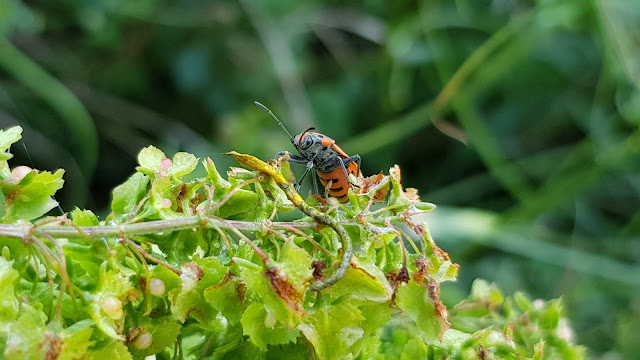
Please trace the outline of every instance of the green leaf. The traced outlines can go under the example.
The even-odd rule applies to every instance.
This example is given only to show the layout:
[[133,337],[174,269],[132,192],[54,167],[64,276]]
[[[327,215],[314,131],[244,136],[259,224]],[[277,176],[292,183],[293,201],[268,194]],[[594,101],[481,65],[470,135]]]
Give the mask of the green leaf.
[[361,324],[365,334],[373,334],[381,327],[392,319],[392,310],[388,302],[372,303],[367,301],[358,306],[365,320]]
[[132,356],[129,351],[126,345],[121,342],[117,341],[112,341],[107,343],[103,347],[96,349],[90,349],[88,359],[91,360],[102,360],[106,359],[111,360],[131,360]]
[[221,283],[208,287],[204,292],[205,299],[219,312],[225,317],[230,324],[235,324],[239,322],[243,314],[244,308],[244,294],[241,293],[242,289],[241,284],[237,281],[233,280],[229,277],[225,277]]
[[269,316],[266,322],[268,326],[274,326],[278,322],[290,328],[294,328],[299,322],[299,317],[301,309],[296,307],[297,302],[292,304],[278,295],[272,284],[267,278],[266,273],[261,266],[255,264],[239,258],[234,258],[234,263],[239,267],[239,277],[246,286],[248,291],[250,291],[262,301]]
[[384,359],[383,355],[379,352],[382,344],[379,337],[375,335],[372,336],[369,336],[363,339],[359,357],[361,359],[380,360]]
[[94,344],[94,341],[89,341],[93,333],[93,322],[90,320],[84,320],[79,322],[78,322],[67,328],[62,331],[62,337],[64,346],[58,359],[63,360],[67,360],[82,359],[88,357],[88,348]]
[[[5,130],[0,130],[0,180],[3,180],[8,177],[10,173],[8,165],[7,160],[11,159],[13,156],[9,151],[10,146],[22,138],[22,127],[16,126]],[[0,25],[2,22],[0,20]]]
[[385,302],[391,300],[392,291],[391,287],[381,271],[378,268],[371,266],[368,271],[360,267],[351,266],[347,270],[343,278],[335,284],[326,292],[326,296],[332,299],[337,299],[344,296],[361,300],[366,300],[376,302]]
[[[266,355],[263,349],[257,347],[250,341],[245,341],[234,347],[234,348],[220,356],[214,356],[215,359],[232,359],[255,360],[265,360]],[[216,351],[216,355],[223,354],[223,353]]]
[[23,243],[22,239],[13,237],[0,237],[0,246],[2,249],[4,255],[8,255],[8,259],[12,259],[16,260],[20,262],[25,262],[28,256],[29,252],[29,248]]
[[198,163],[198,159],[192,154],[183,152],[178,152],[173,156],[172,166],[168,169],[168,174],[175,176],[179,178],[183,176],[192,172],[196,167]]
[[438,346],[449,351],[450,352],[454,352],[456,348],[460,348],[461,344],[473,338],[472,334],[467,333],[454,329],[449,329],[444,333],[442,341]]
[[352,352],[352,346],[363,337],[364,331],[359,324],[365,319],[362,315],[358,308],[347,301],[342,302],[330,305],[324,305],[311,311],[304,317],[303,322],[298,327],[307,339],[313,345],[319,359],[329,360],[349,358],[349,356],[358,356]]
[[531,310],[533,306],[530,299],[522,292],[515,292],[513,296],[514,299],[519,308],[524,312]]
[[268,314],[272,317],[269,321],[273,327],[277,321],[292,329],[299,322],[299,316],[302,312],[302,306],[301,302],[308,282],[312,277],[311,258],[306,251],[292,243],[286,242],[282,249],[282,262],[269,262],[270,269],[266,272],[261,268],[245,261],[236,262],[240,267],[241,278],[249,290],[254,291],[262,300]]
[[76,206],[75,208],[70,214],[72,220],[76,225],[81,226],[92,226],[99,225],[99,221],[96,215],[92,211],[88,210],[82,210]]
[[5,196],[5,207],[2,222],[8,223],[20,220],[32,220],[40,217],[44,215],[59,204],[50,197],[63,186],[64,181],[62,178],[64,170],[58,170],[53,174],[47,171],[39,172],[32,170],[26,174],[22,173],[16,177],[13,177],[18,169],[17,167],[10,178],[0,184]]
[[226,202],[218,209],[220,216],[224,218],[228,218],[234,215],[240,214],[246,212],[255,206],[258,200],[258,196],[255,192],[247,190],[240,189]]
[[431,203],[425,202],[415,202],[414,205],[417,209],[424,211],[428,211],[432,210],[436,208],[436,205]]
[[402,189],[401,180],[400,170],[397,165],[394,167],[390,168],[389,172],[391,180],[392,185],[392,189],[389,196],[389,205],[394,205],[400,207],[404,207],[412,203],[405,195]]
[[21,280],[15,287],[15,296],[22,301],[35,306],[46,314],[51,313],[52,304],[56,304],[58,300],[58,287],[56,283],[52,293],[50,285],[43,282],[39,282],[35,284]]
[[495,284],[490,284],[486,281],[482,279],[475,279],[472,285],[471,295],[476,301],[480,302],[487,303],[491,306],[497,306],[502,304],[505,298]]
[[183,184],[179,189],[179,193],[176,199],[179,203],[181,208],[181,212],[185,215],[196,215],[196,207],[199,205],[206,204],[209,202],[203,202],[199,203],[202,198],[199,198],[198,190],[202,188],[203,184],[199,182],[192,182],[187,184]]
[[[138,325],[137,330],[139,331],[139,335],[133,341],[129,343],[129,349],[134,356],[139,356],[141,357],[158,353],[174,344],[180,332],[182,326],[167,317],[157,319],[147,320]],[[150,346],[143,348],[139,348],[140,343],[136,340],[144,333],[150,334]]]
[[171,303],[171,312],[179,322],[183,323],[186,322],[189,317],[191,317],[200,322],[206,323],[216,314],[215,310],[207,303],[203,297],[201,292],[196,289],[188,291],[182,289],[176,293],[169,293],[170,296],[177,300]]
[[255,345],[265,350],[268,345],[277,345],[284,344],[295,341],[298,336],[299,331],[292,331],[285,327],[279,324],[272,324],[263,304],[257,303],[253,303],[243,312],[241,321],[243,328],[244,334],[248,336]]
[[175,218],[181,215],[177,210],[178,206],[174,192],[175,186],[170,178],[165,176],[161,176],[154,179],[151,186],[150,195],[150,205],[153,206],[155,212],[159,214],[161,218],[166,219]]
[[150,146],[142,149],[138,156],[138,162],[141,168],[139,170],[148,175],[152,175],[162,170],[163,164],[163,160],[166,160],[166,155],[159,149],[153,146]]
[[165,254],[166,258],[170,263],[179,264],[190,261],[195,252],[197,251],[199,239],[201,236],[199,232],[185,231],[182,231],[164,236],[160,239],[155,241],[161,251]]
[[171,305],[171,311],[180,322],[185,322],[189,316],[194,318],[199,321],[206,323],[212,319],[216,314],[215,310],[206,300],[203,293],[205,289],[220,282],[228,269],[216,258],[209,257],[201,259],[196,262],[186,263],[182,265],[181,285],[174,298],[176,299]]
[[4,355],[5,359],[9,360],[38,359],[43,359],[49,349],[47,346],[40,346],[40,343],[43,339],[46,328],[46,323],[47,318],[43,312],[36,309],[28,304],[22,304],[18,318],[6,326],[6,341]]
[[196,262],[203,272],[205,274],[198,284],[199,289],[203,290],[213,285],[220,283],[228,271],[228,267],[223,264],[218,258],[214,257],[205,257],[207,258],[197,259]]
[[534,345],[534,353],[533,360],[542,360],[544,352],[544,348],[545,344],[544,340],[540,340],[539,342]]
[[67,263],[69,276],[73,283],[84,289],[92,289],[96,287],[96,279],[98,278],[100,266],[108,252],[107,248],[99,249],[91,245],[85,245],[77,243],[67,243],[62,245],[65,255]]
[[141,199],[145,196],[150,178],[148,176],[141,173],[135,173],[124,183],[116,187],[113,191],[112,195],[113,199],[111,205],[111,210],[117,214],[130,214],[136,209]]
[[266,360],[292,360],[309,359],[313,359],[314,355],[312,351],[306,342],[302,341],[298,341],[295,343],[291,343],[275,346],[269,346],[266,355]]
[[429,357],[428,347],[422,339],[418,338],[416,339],[410,339],[408,343],[405,346],[403,352],[401,356],[401,360],[425,359]]
[[[123,306],[129,301],[129,297],[132,297],[138,294],[138,290],[134,288],[131,282],[131,274],[127,274],[122,270],[107,269],[107,264],[103,262],[99,274],[99,290],[95,295],[94,301],[90,304],[90,314],[99,329],[105,334],[110,337],[117,340],[124,340],[122,334],[118,331],[119,327],[116,321],[120,321],[125,316]],[[120,306],[117,306],[119,301]]]
[[507,357],[517,359],[514,353],[516,349],[515,343],[510,337],[506,336],[500,331],[494,328],[488,327],[489,328],[482,329],[473,333],[471,338],[468,339],[464,345],[467,345],[470,349],[472,346],[477,349],[480,348],[475,346],[477,344],[486,349],[491,348],[493,352],[503,357]]
[[541,312],[539,322],[541,327],[550,330],[557,329],[561,313],[561,302],[559,299],[555,299],[546,302]]
[[14,288],[14,284],[19,275],[18,271],[12,268],[14,261],[9,261],[2,257],[0,257],[0,334],[2,333],[6,323],[14,320],[18,314],[18,301],[15,295]]
[[156,278],[162,280],[165,286],[165,291],[169,291],[175,289],[179,287],[181,282],[180,276],[171,270],[166,267],[161,265],[157,265],[151,270],[150,275],[151,278]]
[[212,159],[208,158],[203,161],[208,177],[208,179],[212,182],[214,186],[224,189],[230,188],[231,184],[220,175]]
[[22,133],[23,129],[19,126],[15,126],[4,130],[0,129],[0,153],[5,153],[2,155],[0,155],[0,160],[7,160],[13,157],[7,152],[11,146],[22,138]]
[[127,273],[120,268],[118,270],[112,269],[107,270],[107,266],[104,262],[101,266],[99,277],[99,289],[98,296],[113,296],[125,301],[132,292],[136,291],[133,286],[132,283],[133,272]]
[[447,322],[436,314],[436,306],[433,301],[429,296],[427,289],[414,281],[400,285],[397,290],[396,303],[416,324],[421,331],[425,334],[428,339],[434,340],[439,338],[448,327]]
[[285,242],[282,248],[282,261],[274,262],[274,265],[280,269],[280,275],[286,278],[291,284],[295,290],[302,294],[306,288],[308,281],[312,280],[313,271],[311,268],[312,259],[306,251],[296,245],[292,242]]

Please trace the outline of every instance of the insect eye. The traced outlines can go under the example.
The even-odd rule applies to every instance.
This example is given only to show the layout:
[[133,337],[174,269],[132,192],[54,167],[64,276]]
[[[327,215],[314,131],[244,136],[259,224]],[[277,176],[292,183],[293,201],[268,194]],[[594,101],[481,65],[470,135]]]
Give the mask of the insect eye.
[[301,142],[301,146],[300,144],[301,149],[308,149],[312,144],[312,139],[310,137],[306,137],[302,143]]

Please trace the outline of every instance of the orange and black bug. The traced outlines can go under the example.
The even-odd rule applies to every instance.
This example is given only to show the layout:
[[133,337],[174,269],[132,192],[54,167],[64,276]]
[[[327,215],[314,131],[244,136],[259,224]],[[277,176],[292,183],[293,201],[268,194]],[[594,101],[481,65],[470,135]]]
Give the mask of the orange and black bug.
[[[306,170],[300,179],[300,184],[312,167],[316,169],[321,182],[330,195],[336,198],[341,202],[346,202],[348,199],[348,191],[352,186],[359,187],[349,180],[349,175],[360,176],[360,155],[355,155],[349,156],[336,144],[334,140],[322,134],[315,132],[311,132],[316,128],[312,127],[293,137],[291,135],[280,121],[267,107],[256,101],[255,104],[261,107],[269,113],[278,123],[282,127],[289,137],[294,147],[300,155],[290,154],[289,161],[293,163],[302,164],[306,164]],[[284,151],[276,154],[276,159],[288,153]]]

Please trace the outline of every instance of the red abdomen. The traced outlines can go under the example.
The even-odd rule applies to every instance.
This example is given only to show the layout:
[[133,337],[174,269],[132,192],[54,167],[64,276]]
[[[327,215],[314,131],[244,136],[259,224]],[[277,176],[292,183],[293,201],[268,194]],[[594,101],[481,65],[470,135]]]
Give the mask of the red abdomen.
[[[324,172],[318,171],[318,175],[323,186],[326,189],[328,183],[331,182],[331,186],[328,190],[328,194],[336,198],[341,202],[346,202],[348,199],[348,191],[351,186],[342,168],[343,167],[338,167],[328,172]],[[357,177],[358,166],[354,161],[345,166],[348,174],[352,174]]]

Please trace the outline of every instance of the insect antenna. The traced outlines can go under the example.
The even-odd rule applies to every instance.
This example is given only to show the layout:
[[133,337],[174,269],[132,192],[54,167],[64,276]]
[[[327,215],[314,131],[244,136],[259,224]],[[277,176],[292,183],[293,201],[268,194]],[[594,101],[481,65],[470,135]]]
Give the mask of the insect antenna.
[[315,127],[311,127],[307,129],[300,135],[301,142],[302,140],[303,139],[304,139],[307,132],[317,129]]
[[286,133],[289,137],[292,143],[294,143],[294,139],[291,134],[290,134],[286,128],[282,123],[275,115],[271,110],[264,105],[256,101],[254,101],[255,104],[262,108],[266,111],[273,117]]

